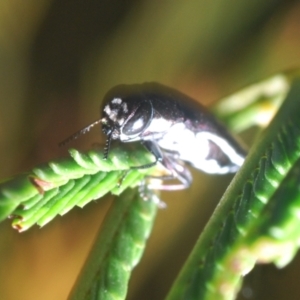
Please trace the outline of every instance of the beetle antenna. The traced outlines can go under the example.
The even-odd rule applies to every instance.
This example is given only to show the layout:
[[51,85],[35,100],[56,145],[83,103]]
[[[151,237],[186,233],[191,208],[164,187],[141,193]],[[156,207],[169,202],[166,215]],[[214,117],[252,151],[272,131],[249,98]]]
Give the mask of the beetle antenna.
[[104,149],[104,155],[103,159],[106,160],[107,160],[109,151],[110,150],[110,146],[112,137],[112,134],[109,134],[107,138],[106,143]]
[[76,132],[61,142],[60,141],[59,146],[63,146],[70,142],[71,141],[76,139],[80,136],[87,133],[87,132],[91,130],[91,128],[98,124],[102,122],[102,119],[100,119],[92,123],[80,130]]

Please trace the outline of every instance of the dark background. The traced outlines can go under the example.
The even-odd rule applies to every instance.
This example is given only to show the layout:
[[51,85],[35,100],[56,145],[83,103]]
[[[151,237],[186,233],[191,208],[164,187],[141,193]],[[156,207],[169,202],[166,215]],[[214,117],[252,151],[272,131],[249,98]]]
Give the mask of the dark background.
[[[69,135],[99,117],[101,100],[107,90],[117,84],[155,81],[172,86],[208,105],[243,86],[265,77],[277,71],[300,65],[300,4],[296,1],[226,0],[203,1],[133,0],[71,0],[32,0],[22,1],[1,0],[0,9],[0,178],[6,178],[31,168],[35,165],[67,154],[66,148],[59,148],[57,144]],[[63,218],[59,217],[42,229],[36,227],[25,233],[19,234],[12,230],[7,220],[0,225],[0,298],[4,300],[28,299],[61,300],[66,298],[79,271],[110,203],[110,198],[87,205],[83,210],[76,208]],[[230,176],[220,177],[203,175],[195,170],[193,187],[185,192],[163,193],[162,198],[168,203],[168,208],[160,211],[143,260],[133,274],[128,299],[162,299],[230,180]],[[281,271],[272,266],[258,267],[247,282],[250,299],[300,299],[299,258]],[[90,134],[73,143],[72,147],[87,149],[95,142],[103,142],[98,127]]]

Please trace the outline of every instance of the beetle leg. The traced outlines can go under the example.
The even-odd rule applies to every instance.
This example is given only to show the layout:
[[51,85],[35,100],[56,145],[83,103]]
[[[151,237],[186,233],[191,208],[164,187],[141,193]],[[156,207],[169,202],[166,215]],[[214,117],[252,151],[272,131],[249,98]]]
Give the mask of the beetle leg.
[[[191,185],[192,181],[192,176],[190,172],[185,166],[186,165],[182,164],[171,156],[165,155],[163,158],[162,165],[172,174],[169,176],[160,176],[162,177],[157,176],[156,178],[162,179],[163,180],[176,179],[181,183],[179,184],[167,184],[169,185],[150,183],[148,186],[149,189],[168,190],[179,190],[186,189]],[[154,176],[148,176],[153,178],[154,178]]]
[[139,166],[132,166],[129,168],[134,169],[146,169],[155,166],[158,162],[162,162],[163,159],[163,155],[160,149],[157,144],[152,141],[141,141],[141,142],[146,149],[151,153],[152,153],[156,160],[155,161],[148,164],[143,165]]
[[[163,180],[176,179],[182,183],[180,184],[171,184],[167,185],[151,183],[148,187],[149,189],[168,190],[180,190],[188,188],[192,182],[192,177],[190,171],[174,157],[171,154],[163,153],[157,144],[157,143],[149,140],[145,141],[142,141],[142,143],[149,152],[151,152],[156,159],[154,162],[140,166],[134,166],[130,169],[141,169],[153,167],[155,165],[159,162],[172,174],[165,176],[157,176],[156,178]],[[153,175],[152,178],[155,178]]]

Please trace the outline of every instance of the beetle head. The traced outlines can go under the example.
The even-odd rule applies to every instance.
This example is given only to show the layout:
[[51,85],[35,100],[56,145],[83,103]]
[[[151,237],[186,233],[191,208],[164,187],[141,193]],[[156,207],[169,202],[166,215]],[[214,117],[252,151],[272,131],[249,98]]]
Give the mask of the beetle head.
[[142,139],[141,135],[148,126],[152,119],[153,111],[151,102],[142,98],[140,95],[134,94],[123,98],[119,97],[115,97],[108,101],[103,110],[103,117],[101,120],[103,133],[107,135],[107,139],[106,144],[104,158],[106,159],[108,155],[111,139],[119,139],[123,142],[137,141]]
[[103,111],[103,117],[101,120],[103,133],[109,136],[113,139],[119,139],[120,137],[120,130],[125,121],[127,120],[130,115],[128,108],[127,103],[125,102],[120,98],[114,98],[111,100],[104,106]]
[[[102,117],[69,137],[60,143],[60,145],[64,145],[70,141],[76,139],[87,132],[96,125],[100,123],[102,126],[102,130],[105,135],[107,135],[106,146],[104,152],[104,159],[107,159],[110,147],[111,140],[114,139],[114,140],[118,139],[123,142],[139,141],[143,139],[143,135],[146,129],[147,129],[153,118],[153,110],[152,103],[148,96],[145,93],[145,85],[120,85],[111,89],[104,98],[102,112]],[[147,90],[151,89],[151,85],[147,84]]]

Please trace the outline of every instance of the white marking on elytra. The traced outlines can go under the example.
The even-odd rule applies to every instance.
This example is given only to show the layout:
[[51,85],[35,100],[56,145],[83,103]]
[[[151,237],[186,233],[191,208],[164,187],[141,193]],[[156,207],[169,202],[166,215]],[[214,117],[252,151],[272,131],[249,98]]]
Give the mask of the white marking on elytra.
[[195,167],[208,173],[218,174],[225,174],[232,171],[232,166],[221,166],[217,160],[208,158],[210,151],[210,142],[215,143],[231,161],[231,162],[237,166],[241,166],[245,158],[238,154],[232,146],[223,138],[215,134],[208,132],[199,132],[195,134],[192,130],[187,129],[183,123],[179,123],[172,126],[162,138],[158,142],[161,148],[171,149],[175,152],[179,153],[181,160],[190,162]]
[[225,139],[214,134],[209,132],[200,132],[202,133],[198,133],[197,136],[200,135],[200,134],[208,140],[212,141],[213,142],[229,157],[232,162],[239,166],[241,166],[243,163],[245,159],[245,158],[238,154],[235,150]]

